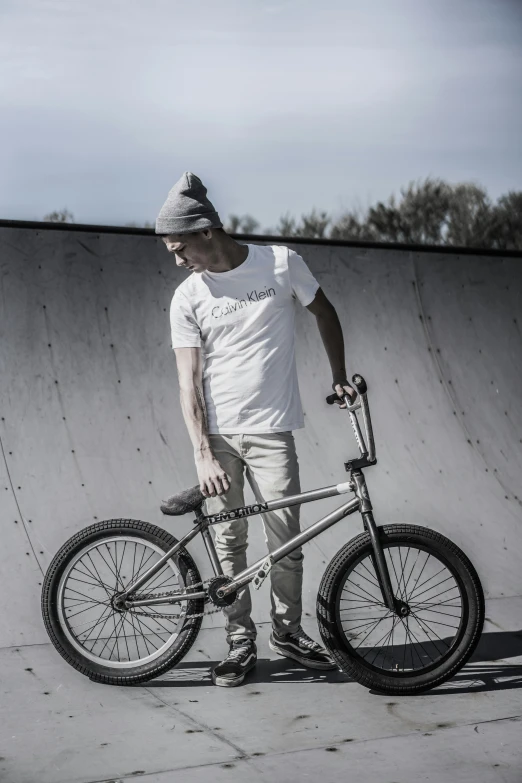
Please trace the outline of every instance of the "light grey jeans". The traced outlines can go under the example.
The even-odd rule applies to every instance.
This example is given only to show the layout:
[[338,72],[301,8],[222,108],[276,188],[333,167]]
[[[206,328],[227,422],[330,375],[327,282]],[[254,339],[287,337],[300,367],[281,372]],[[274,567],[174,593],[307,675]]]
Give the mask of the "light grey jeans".
[[[205,505],[207,515],[244,506],[244,479],[245,473],[257,501],[264,502],[300,492],[299,468],[293,432],[287,431],[267,434],[209,434],[212,451],[229,477],[230,489],[225,495],[206,498]],[[301,622],[303,558],[302,551],[298,548],[273,566],[271,572],[271,617],[273,629],[280,635],[296,632]],[[227,576],[234,576],[247,567],[247,551],[248,517],[214,525],[216,550],[224,572]],[[300,505],[261,514],[266,542],[270,553],[300,532],[299,515]],[[252,604],[249,585],[239,591],[238,600],[224,611],[228,644],[240,637],[256,639],[256,628],[251,617]]]

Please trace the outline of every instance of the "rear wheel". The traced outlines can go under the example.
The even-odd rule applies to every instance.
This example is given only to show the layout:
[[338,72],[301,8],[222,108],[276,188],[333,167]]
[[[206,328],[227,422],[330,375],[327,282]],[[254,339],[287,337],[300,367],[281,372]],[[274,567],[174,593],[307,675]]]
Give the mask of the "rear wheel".
[[484,598],[478,575],[466,555],[450,540],[430,529],[409,525],[392,525],[379,528],[379,535],[390,574],[394,594],[406,607],[404,616],[391,612],[384,603],[379,586],[370,537],[365,532],[343,547],[332,560],[324,575],[319,589],[317,609],[320,630],[323,641],[342,670],[366,687],[390,694],[405,695],[432,688],[453,676],[467,661],[478,643],[484,622]]
[[[191,647],[201,626],[202,617],[189,617],[203,612],[203,600],[151,606],[139,606],[139,610],[118,608],[113,601],[114,596],[123,590],[161,558],[177,541],[168,531],[143,521],[119,519],[103,521],[82,530],[63,545],[49,566],[42,587],[42,612],[45,625],[53,645],[69,664],[93,680],[113,685],[130,685],[149,680],[171,668],[181,660]],[[197,568],[188,552],[182,548],[146,583],[139,588],[140,593],[153,593],[184,589],[202,582]]]

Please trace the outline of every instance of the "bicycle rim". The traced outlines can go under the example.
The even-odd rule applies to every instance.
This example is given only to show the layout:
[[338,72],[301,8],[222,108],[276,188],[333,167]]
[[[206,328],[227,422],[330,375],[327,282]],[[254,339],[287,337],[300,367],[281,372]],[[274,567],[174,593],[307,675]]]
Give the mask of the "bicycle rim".
[[[155,544],[138,536],[125,535],[111,537],[85,545],[68,563],[60,579],[57,592],[57,608],[60,624],[71,645],[88,660],[109,668],[122,669],[145,665],[160,657],[173,643],[181,631],[188,604],[171,604],[155,606],[140,606],[139,610],[148,616],[137,615],[133,610],[117,611],[111,605],[112,596],[122,591],[163,556],[166,552]],[[175,556],[168,560],[154,576],[139,591],[148,593],[182,589],[185,585]],[[159,613],[172,615],[172,617],[156,617]]]

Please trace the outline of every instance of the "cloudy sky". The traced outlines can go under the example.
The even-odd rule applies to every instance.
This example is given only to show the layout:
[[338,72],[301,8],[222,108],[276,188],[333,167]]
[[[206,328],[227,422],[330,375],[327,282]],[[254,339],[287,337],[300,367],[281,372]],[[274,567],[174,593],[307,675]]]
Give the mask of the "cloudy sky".
[[78,222],[120,225],[130,221],[154,220],[171,186],[186,169],[200,175],[223,219],[230,213],[255,215],[263,228],[274,227],[283,212],[298,215],[315,207],[339,215],[343,209],[368,206],[410,182],[430,176],[483,184],[494,199],[509,190],[522,190],[522,0],[240,0],[1,0],[0,17],[0,218],[40,219],[50,210],[68,207]]

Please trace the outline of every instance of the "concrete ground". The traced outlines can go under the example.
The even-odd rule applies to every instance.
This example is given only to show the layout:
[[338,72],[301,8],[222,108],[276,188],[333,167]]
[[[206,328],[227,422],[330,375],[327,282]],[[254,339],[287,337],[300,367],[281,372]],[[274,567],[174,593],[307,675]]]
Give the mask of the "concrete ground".
[[[390,698],[371,693],[339,673],[317,674],[271,655],[267,643],[268,585],[253,596],[253,618],[259,625],[259,666],[242,688],[224,689],[211,686],[210,669],[226,653],[221,614],[209,617],[191,653],[175,670],[144,686],[125,688],[97,685],[71,668],[50,644],[40,609],[42,581],[54,554],[77,531],[102,519],[133,518],[160,525],[179,538],[191,528],[191,518],[162,517],[160,500],[197,483],[192,446],[181,414],[168,314],[173,292],[185,276],[154,234],[74,226],[46,227],[0,222],[0,490],[2,605],[0,616],[0,782],[5,783],[105,783],[143,778],[149,783],[252,780],[375,783],[521,783],[522,597],[519,556],[522,550],[522,407],[519,402],[522,385],[522,268],[520,257],[433,251],[294,243],[337,311],[344,330],[348,372],[361,372],[367,380],[379,463],[365,472],[377,523],[410,523],[438,530],[463,549],[479,573],[487,601],[488,623],[474,659],[451,682],[418,697]],[[358,453],[347,415],[325,403],[332,375],[314,316],[304,308],[295,306],[296,359],[306,427],[295,431],[303,491],[346,481],[344,462]],[[317,588],[328,561],[363,527],[356,513],[306,545],[303,602],[306,630],[318,637],[314,618]],[[250,520],[249,563],[267,554],[260,517]],[[339,504],[333,498],[301,506],[301,522],[305,528]],[[211,575],[203,543],[197,539],[189,547],[204,580]],[[255,500],[247,485],[245,503]]]
[[[204,628],[186,659],[174,669],[145,685],[125,688],[95,684],[68,666],[49,643],[0,649],[2,688],[0,744],[0,781],[16,783],[129,783],[139,777],[150,783],[193,783],[253,780],[289,783],[303,779],[328,783],[341,780],[362,783],[519,783],[522,779],[522,599],[503,599],[487,602],[488,619],[481,643],[471,662],[453,680],[428,693],[414,697],[392,697],[373,694],[339,672],[314,672],[274,655],[268,648],[269,623],[259,625],[259,662],[242,687],[228,689],[212,686],[210,669],[226,650],[222,628]],[[306,630],[318,636],[313,620],[309,618]]]

